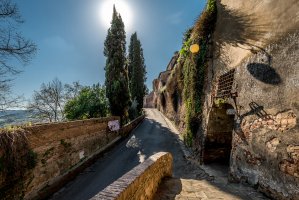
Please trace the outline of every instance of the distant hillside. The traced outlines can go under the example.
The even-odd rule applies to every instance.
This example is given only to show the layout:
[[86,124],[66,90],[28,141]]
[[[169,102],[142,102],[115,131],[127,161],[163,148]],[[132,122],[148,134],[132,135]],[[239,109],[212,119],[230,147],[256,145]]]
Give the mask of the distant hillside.
[[7,125],[12,125],[21,124],[29,122],[38,122],[39,120],[33,117],[32,118],[32,113],[31,113],[27,110],[7,110],[5,111],[0,111],[0,127],[3,127]]

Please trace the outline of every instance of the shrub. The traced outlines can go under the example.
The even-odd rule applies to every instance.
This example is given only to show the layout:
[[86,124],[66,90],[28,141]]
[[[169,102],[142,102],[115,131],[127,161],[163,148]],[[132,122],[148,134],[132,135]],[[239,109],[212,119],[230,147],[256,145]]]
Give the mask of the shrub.
[[30,149],[26,135],[27,131],[19,127],[10,127],[8,128],[0,130],[0,144],[1,148],[0,155],[0,169],[1,175],[5,183],[7,183],[6,188],[0,188],[1,197],[12,199],[21,199],[24,189],[24,178],[27,173],[36,166],[37,160],[37,155],[34,151]]
[[106,117],[108,113],[108,101],[105,94],[105,87],[103,87],[98,84],[96,85],[91,86],[93,87],[85,87],[80,91],[78,96],[68,101],[65,106],[65,114],[67,119],[72,120],[76,120],[93,118],[102,117]]

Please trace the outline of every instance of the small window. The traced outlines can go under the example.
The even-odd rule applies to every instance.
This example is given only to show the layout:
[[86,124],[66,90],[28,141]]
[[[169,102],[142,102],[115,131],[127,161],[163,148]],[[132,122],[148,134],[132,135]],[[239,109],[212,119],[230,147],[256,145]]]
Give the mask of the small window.
[[219,78],[217,86],[217,98],[221,98],[230,97],[231,95],[231,91],[233,86],[234,80],[235,69],[233,69],[222,75]]

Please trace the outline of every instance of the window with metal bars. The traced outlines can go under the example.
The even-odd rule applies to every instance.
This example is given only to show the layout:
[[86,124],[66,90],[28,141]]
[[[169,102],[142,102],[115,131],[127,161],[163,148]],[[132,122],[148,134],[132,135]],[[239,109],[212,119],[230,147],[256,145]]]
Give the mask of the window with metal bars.
[[220,76],[218,80],[216,98],[227,98],[231,97],[231,92],[233,87],[234,79],[235,69],[233,69]]

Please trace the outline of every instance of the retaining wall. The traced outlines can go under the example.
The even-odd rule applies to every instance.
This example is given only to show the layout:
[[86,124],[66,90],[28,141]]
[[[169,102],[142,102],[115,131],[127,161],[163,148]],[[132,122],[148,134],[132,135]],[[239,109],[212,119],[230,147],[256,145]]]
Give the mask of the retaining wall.
[[26,137],[28,140],[29,147],[36,156],[35,163],[35,167],[31,170],[25,171],[21,181],[18,175],[15,179],[7,179],[0,171],[0,199],[42,199],[46,197],[62,187],[66,183],[77,175],[81,171],[95,160],[99,154],[125,136],[141,122],[144,117],[143,115],[127,125],[117,132],[111,132],[108,128],[108,122],[114,120],[119,120],[119,117],[112,117],[69,122],[42,124],[26,128]]

